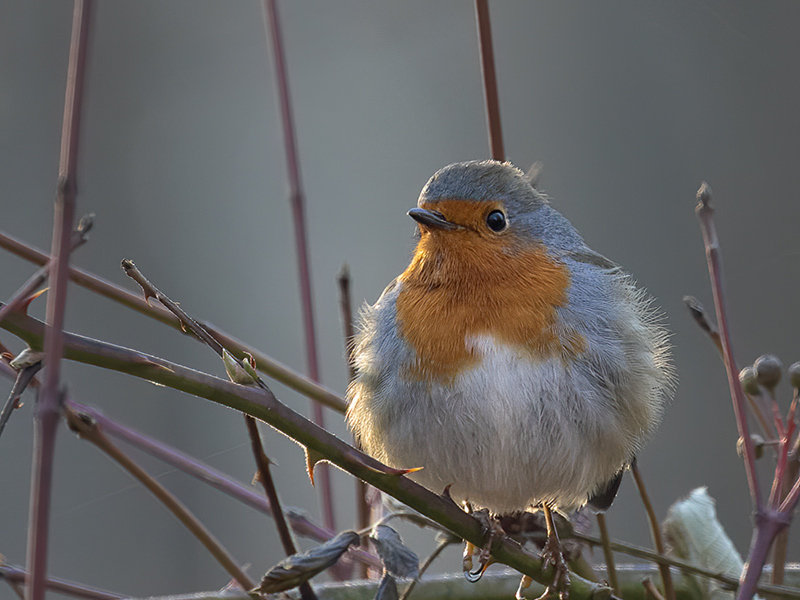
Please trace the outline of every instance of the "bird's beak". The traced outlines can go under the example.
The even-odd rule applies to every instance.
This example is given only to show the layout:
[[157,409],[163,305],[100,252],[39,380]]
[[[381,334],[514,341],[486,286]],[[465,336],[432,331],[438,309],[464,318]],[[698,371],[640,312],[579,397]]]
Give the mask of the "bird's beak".
[[443,215],[438,212],[420,208],[412,208],[407,213],[410,217],[420,224],[428,227],[446,230],[452,230],[460,228],[460,226],[445,219]]

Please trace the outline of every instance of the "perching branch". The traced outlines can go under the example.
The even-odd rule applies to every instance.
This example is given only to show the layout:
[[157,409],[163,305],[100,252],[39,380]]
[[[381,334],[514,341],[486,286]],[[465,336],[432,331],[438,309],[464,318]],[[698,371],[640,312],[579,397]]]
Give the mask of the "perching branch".
[[[321,455],[324,459],[392,496],[448,529],[456,535],[477,545],[485,544],[483,525],[478,520],[465,513],[451,501],[426,489],[345,443],[280,403],[269,390],[243,386],[140,352],[70,333],[65,333],[65,358],[123,372],[204,398],[246,413],[269,424],[303,446]],[[540,561],[522,548],[517,542],[505,537],[492,540],[491,553],[496,560],[532,577],[545,585],[551,582],[552,570],[544,571]],[[13,312],[0,326],[23,339],[34,349],[41,346],[43,324],[34,318]],[[573,600],[580,600],[608,593],[608,588],[573,575],[571,593]]]

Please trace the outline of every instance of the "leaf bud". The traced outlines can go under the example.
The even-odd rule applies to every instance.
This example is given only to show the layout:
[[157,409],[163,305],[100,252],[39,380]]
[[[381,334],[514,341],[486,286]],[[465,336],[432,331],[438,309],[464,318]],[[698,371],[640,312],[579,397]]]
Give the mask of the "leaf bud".
[[775,355],[766,354],[761,356],[755,361],[754,366],[757,378],[760,384],[768,389],[772,389],[777,385],[781,378],[782,372],[782,363]]
[[[751,434],[750,436],[753,446],[755,459],[759,459],[763,456],[765,443],[763,437],[758,434]],[[738,455],[743,458],[744,456],[744,441],[741,437],[737,439],[736,450]]]
[[752,366],[747,366],[742,369],[739,374],[739,380],[744,390],[749,395],[754,396],[761,395],[755,368]]

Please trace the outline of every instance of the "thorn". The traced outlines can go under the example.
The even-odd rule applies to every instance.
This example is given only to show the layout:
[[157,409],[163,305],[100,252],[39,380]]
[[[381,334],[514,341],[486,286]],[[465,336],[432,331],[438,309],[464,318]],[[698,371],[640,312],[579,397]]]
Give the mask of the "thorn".
[[385,465],[381,465],[380,467],[377,467],[363,463],[365,466],[375,472],[393,476],[400,476],[416,472],[421,470],[425,467],[418,467],[406,469],[400,469],[389,467]]
[[315,486],[314,469],[317,463],[326,460],[324,456],[320,453],[307,447],[304,447],[305,453],[307,474],[308,474],[312,486]]
[[47,287],[36,292],[21,302],[20,306],[17,310],[23,314],[27,315],[28,309],[31,303],[49,290],[49,288]]

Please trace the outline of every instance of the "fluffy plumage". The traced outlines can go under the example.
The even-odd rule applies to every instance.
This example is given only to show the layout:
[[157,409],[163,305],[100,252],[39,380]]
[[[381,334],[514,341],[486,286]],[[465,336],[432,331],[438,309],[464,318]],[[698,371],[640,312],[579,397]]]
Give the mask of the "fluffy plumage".
[[[522,172],[508,163],[477,161],[451,165],[436,173],[423,189],[417,205],[442,217],[457,227],[446,229],[423,225],[412,263],[363,314],[354,354],[357,375],[348,391],[347,421],[364,451],[397,468],[424,467],[411,477],[436,492],[450,485],[451,496],[499,514],[517,511],[544,502],[563,509],[580,506],[595,494],[609,490],[608,485],[631,460],[657,424],[671,388],[672,376],[665,333],[650,300],[618,267],[586,246],[574,227],[533,188]],[[507,229],[498,233],[486,227],[486,214],[501,209],[507,219]]]

